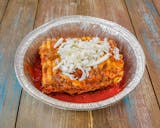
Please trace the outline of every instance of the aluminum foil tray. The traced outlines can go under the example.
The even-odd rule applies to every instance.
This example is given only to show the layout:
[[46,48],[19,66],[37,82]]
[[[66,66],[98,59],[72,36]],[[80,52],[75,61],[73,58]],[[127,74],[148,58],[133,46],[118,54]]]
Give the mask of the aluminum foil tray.
[[[93,17],[85,16],[67,16],[65,17],[57,18],[37,28],[24,37],[19,46],[16,52],[14,65],[15,69],[16,75],[20,83],[24,90],[37,99],[49,105],[64,109],[71,110],[90,110],[103,108],[116,102],[120,100],[132,91],[133,91],[140,81],[143,75],[145,67],[145,58],[144,53],[139,43],[133,34],[126,29],[119,25],[113,22]],[[121,92],[110,98],[101,101],[89,103],[75,103],[62,101],[48,96],[44,94],[35,88],[31,80],[31,77],[25,67],[25,64],[33,64],[35,61],[35,57],[38,53],[38,49],[42,42],[48,38],[59,37],[80,37],[82,36],[97,36],[102,38],[106,37],[110,37],[118,41],[118,47],[120,48],[120,52],[123,54],[125,63],[125,87]]]

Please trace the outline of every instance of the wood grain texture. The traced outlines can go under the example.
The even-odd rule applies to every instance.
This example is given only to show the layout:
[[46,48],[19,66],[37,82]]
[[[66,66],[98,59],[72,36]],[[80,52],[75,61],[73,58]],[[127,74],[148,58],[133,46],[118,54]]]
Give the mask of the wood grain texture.
[[19,104],[19,101],[21,93],[21,88],[16,78],[14,70],[14,57],[16,49],[22,38],[25,34],[31,30],[34,22],[37,0],[32,1],[30,0],[25,1],[23,0],[11,0],[8,4],[7,8],[0,27],[0,72],[0,123],[0,127],[3,128],[9,128],[7,127],[13,128],[15,125],[16,117]]
[[[158,0],[152,0],[153,2],[153,7],[154,9],[154,5],[156,9],[159,13],[160,16],[160,1]],[[152,6],[151,5],[151,7],[152,7]]]
[[7,8],[8,0],[0,0],[0,24],[1,22],[1,21],[4,15],[6,8]]
[[[121,101],[105,109],[93,111],[93,127],[96,128],[101,128],[105,126],[108,128],[127,128],[131,126],[133,124],[130,124],[127,111],[126,107],[125,102]],[[99,2],[99,1],[94,0],[96,1],[91,1],[93,2],[93,6],[94,10],[93,11],[91,6],[90,11],[90,15],[93,16],[102,18],[116,22],[132,30],[129,18],[125,9],[122,4],[122,1],[118,0],[110,0],[104,1],[100,3]],[[90,5],[92,5],[91,3],[87,3]],[[98,8],[97,5],[100,5]],[[116,120],[116,124],[115,122]]]
[[[53,108],[38,101],[27,94],[23,91],[22,95],[17,123],[17,128],[26,128],[30,127],[37,128],[45,127],[49,128],[54,127],[52,128],[57,128],[61,127],[70,128],[76,127],[77,128],[99,128],[103,127],[114,128],[125,128],[129,127],[134,128],[160,128],[159,114],[160,115],[159,107],[157,103],[156,98],[147,70],[145,70],[144,76],[141,82],[134,92],[121,101],[107,108],[99,110],[94,111],[84,112],[66,111]],[[102,1],[94,0],[64,0],[44,1],[39,1],[38,10],[35,23],[35,27],[36,27],[56,17],[67,15],[73,15],[77,14],[84,15],[88,15],[102,18],[114,21],[120,24],[128,29],[133,33],[134,33],[127,10],[126,6],[123,0],[100,0]],[[145,27],[143,23],[141,28]],[[141,44],[144,40],[140,40]],[[152,13],[151,9],[149,12]],[[146,48],[145,52],[148,50]]]
[[160,49],[160,17],[156,9],[154,9],[150,7],[152,5],[152,1],[148,0],[141,1],[137,0],[133,1],[126,0],[127,7],[132,20],[133,26],[134,26],[137,37],[143,47],[146,57],[148,71],[149,71],[151,79],[153,84],[154,90],[156,94],[159,103],[160,105]]
[[124,99],[124,101],[126,104],[126,108],[128,112],[129,113],[133,113],[132,117],[133,118],[127,117],[130,118],[130,122],[133,126],[131,127],[144,128],[159,128],[160,126],[160,121],[159,116],[160,112],[159,107],[156,100],[155,94],[154,94],[152,86],[146,71],[146,72],[144,75],[144,77],[141,82],[139,87],[137,87],[135,91],[129,95],[129,97]]
[[[128,23],[130,23],[129,20],[129,19],[124,18],[123,23],[122,20],[120,13],[123,13],[120,11],[125,11],[121,6],[117,6],[122,2],[118,0],[118,2],[114,0],[101,1],[93,0],[87,0],[82,2],[80,7],[77,9],[83,8],[83,11],[79,10],[83,15],[86,15],[93,16],[110,20],[121,23],[123,25],[127,25],[128,26],[132,24],[130,24],[126,24],[126,20],[128,20]],[[125,105],[123,101],[120,101],[120,102],[105,109],[94,111],[92,111],[93,128],[101,128],[105,126],[105,127],[110,128],[125,128],[129,127],[129,122],[127,116],[127,112],[125,108]],[[118,8],[117,9],[117,10],[114,9]],[[114,3],[116,2],[117,4]],[[116,124],[115,122],[116,119]]]
[[[45,128],[43,127],[52,128],[89,128],[92,126],[90,118],[91,116],[90,112],[85,112],[67,111],[54,108],[47,105],[43,103],[38,101],[24,92],[23,91],[22,96],[19,111],[19,115],[17,121],[17,128]],[[72,15],[76,14],[78,4],[74,1],[65,0],[65,1],[56,0],[52,1],[48,0],[48,1],[41,0],[40,2],[39,0],[38,10],[35,23],[35,27],[36,27],[54,18],[66,15]]]
[[[106,126],[111,127],[128,127],[129,124],[129,127],[147,127],[151,128],[152,127],[156,127],[158,128],[160,126],[159,121],[156,121],[158,117],[158,113],[160,113],[158,105],[156,99],[147,71],[146,70],[143,78],[141,82],[135,91],[125,98],[121,104],[120,102],[117,106],[115,105],[110,107],[103,110],[93,111],[93,117],[94,122],[93,126],[98,127]],[[101,6],[101,8],[104,4],[105,8],[105,11],[98,11],[98,9],[93,9],[95,10],[91,12],[97,17],[100,16],[107,19],[114,21],[120,24],[128,29],[133,33],[134,33],[127,11],[125,4],[122,0],[109,0],[104,2]],[[126,114],[127,112],[128,121],[128,123],[126,119]],[[100,3],[96,3],[95,1],[94,5],[98,5]],[[148,99],[145,97],[148,96]],[[143,89],[143,93],[141,93],[142,91]],[[143,105],[143,106],[140,105],[144,104]],[[102,121],[101,122],[101,123],[98,122]],[[116,124],[115,122],[116,119]]]
[[[105,109],[95,111],[91,112],[84,112],[66,111],[53,108],[38,101],[31,97],[23,91],[17,125],[18,128],[25,127],[46,127],[44,126],[57,128],[60,127],[92,127],[96,128],[103,127],[123,128],[130,127],[156,127],[158,128],[159,124],[156,118],[159,114],[159,109],[153,89],[149,79],[148,72],[145,70],[145,74],[141,83],[137,89],[131,94],[122,101]],[[127,28],[134,33],[125,5],[122,0],[110,0],[106,1],[86,0],[80,1],[76,0],[68,1],[60,1],[40,1],[39,4],[38,12],[36,17],[35,26],[36,27],[53,18],[65,15],[77,14],[94,16],[115,21],[116,22]]]

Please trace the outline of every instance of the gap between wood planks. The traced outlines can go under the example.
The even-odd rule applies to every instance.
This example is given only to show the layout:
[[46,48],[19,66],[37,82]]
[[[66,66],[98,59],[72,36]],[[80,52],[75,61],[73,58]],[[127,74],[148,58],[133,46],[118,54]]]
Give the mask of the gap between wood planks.
[[[1,120],[0,127],[10,127],[8,126],[14,127],[17,114],[17,110],[19,105],[19,99],[21,95],[21,87],[20,87],[15,75],[13,63],[14,61],[14,55],[17,47],[22,37],[23,36],[31,30],[32,30],[34,18],[36,10],[35,10],[37,5],[36,1],[30,0],[25,1],[19,0],[10,0],[7,7],[5,8],[6,10],[4,16],[2,20],[0,32],[1,41],[0,45],[1,53],[0,60],[1,58],[1,71],[0,78],[1,76],[0,82],[1,86],[0,88],[1,92],[0,96],[1,104],[0,116]],[[7,5],[6,4],[7,0],[6,0],[5,4],[4,3],[4,2],[0,3],[2,5]],[[27,24],[27,27],[23,28],[24,24],[26,26]],[[6,6],[1,6],[4,7]],[[22,19],[25,18],[24,20]]]
[[[20,96],[18,106],[16,117],[15,124],[15,128],[17,127],[17,121],[19,113],[20,104],[22,95],[23,87],[20,94]],[[34,19],[34,23],[32,29],[33,30],[35,26],[35,21],[37,14],[38,10],[39,0],[38,0],[36,8],[36,11]],[[8,0],[8,1],[9,1],[10,0]]]
[[149,70],[147,66],[146,65],[146,69],[148,73],[150,81],[151,81],[151,84],[155,95],[157,103],[160,109],[160,103],[158,102],[158,98],[155,91],[151,77],[149,73]]
[[15,128],[16,128],[16,127],[18,116],[20,105],[21,100],[22,92],[23,89],[22,89],[20,94],[20,98],[19,99],[17,112],[15,122]]
[[[0,18],[0,26],[3,18],[6,12],[6,10],[8,6],[9,0],[6,0],[7,2],[4,9],[3,12],[2,12],[3,14],[2,13]],[[4,0],[5,1],[5,0]]]
[[[160,110],[160,104],[158,100],[158,97],[157,97],[155,89],[153,83],[151,76],[149,72],[148,66],[146,63],[146,66],[145,66],[150,80],[151,82],[152,87],[156,98],[157,103],[159,107]],[[132,27],[135,35],[137,39],[138,39],[138,38],[134,25],[132,21],[131,15],[130,14],[125,0],[123,0],[128,14]],[[153,1],[151,0],[155,7],[157,13],[160,15],[159,12],[156,7]]]
[[37,16],[39,5],[39,0],[38,0],[36,9],[36,13],[34,18],[35,20],[34,19],[33,30],[35,27],[35,22],[37,18]]
[[[157,3],[157,1],[156,0],[151,0],[153,4],[153,5],[158,13],[160,17],[160,2],[159,3]],[[158,4],[158,5],[157,5]],[[158,7],[159,7],[159,8]]]

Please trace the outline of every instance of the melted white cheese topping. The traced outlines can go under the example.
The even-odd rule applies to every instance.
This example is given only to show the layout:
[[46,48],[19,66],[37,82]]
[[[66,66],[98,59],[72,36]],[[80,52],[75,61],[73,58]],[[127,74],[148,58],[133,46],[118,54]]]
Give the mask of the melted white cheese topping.
[[[63,43],[63,38],[60,38],[56,43],[54,46],[54,48],[55,48],[59,46],[58,51],[59,56],[60,54],[61,60],[59,63],[56,59],[57,66],[54,67],[53,70],[60,69],[64,75],[68,76],[69,78],[73,80],[78,79],[80,82],[89,76],[89,72],[91,69],[91,67],[95,67],[99,64],[106,60],[112,55],[109,51],[110,50],[110,46],[106,38],[102,41],[97,37],[95,37],[91,39],[93,40],[87,41],[82,41],[81,39],[75,38],[67,38],[65,43],[64,41]],[[75,78],[73,74],[77,69],[80,69],[82,71],[82,75],[81,78]],[[116,48],[114,50],[113,48],[114,58],[117,60],[119,60],[119,50],[120,49]]]

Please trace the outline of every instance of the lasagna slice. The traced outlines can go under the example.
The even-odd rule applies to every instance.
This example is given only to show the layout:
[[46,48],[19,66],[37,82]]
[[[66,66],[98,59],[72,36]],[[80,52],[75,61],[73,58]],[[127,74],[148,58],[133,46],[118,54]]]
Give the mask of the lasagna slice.
[[42,84],[43,88],[42,91],[47,94],[55,92],[64,92],[70,94],[80,94],[86,92],[93,91],[98,89],[102,89],[108,86],[113,86],[121,81],[123,77],[124,73],[124,66],[123,55],[120,53],[115,40],[107,39],[108,38],[101,39],[97,37],[83,37],[81,38],[70,38],[48,39],[43,42],[39,49],[40,59],[41,57],[42,73]]

